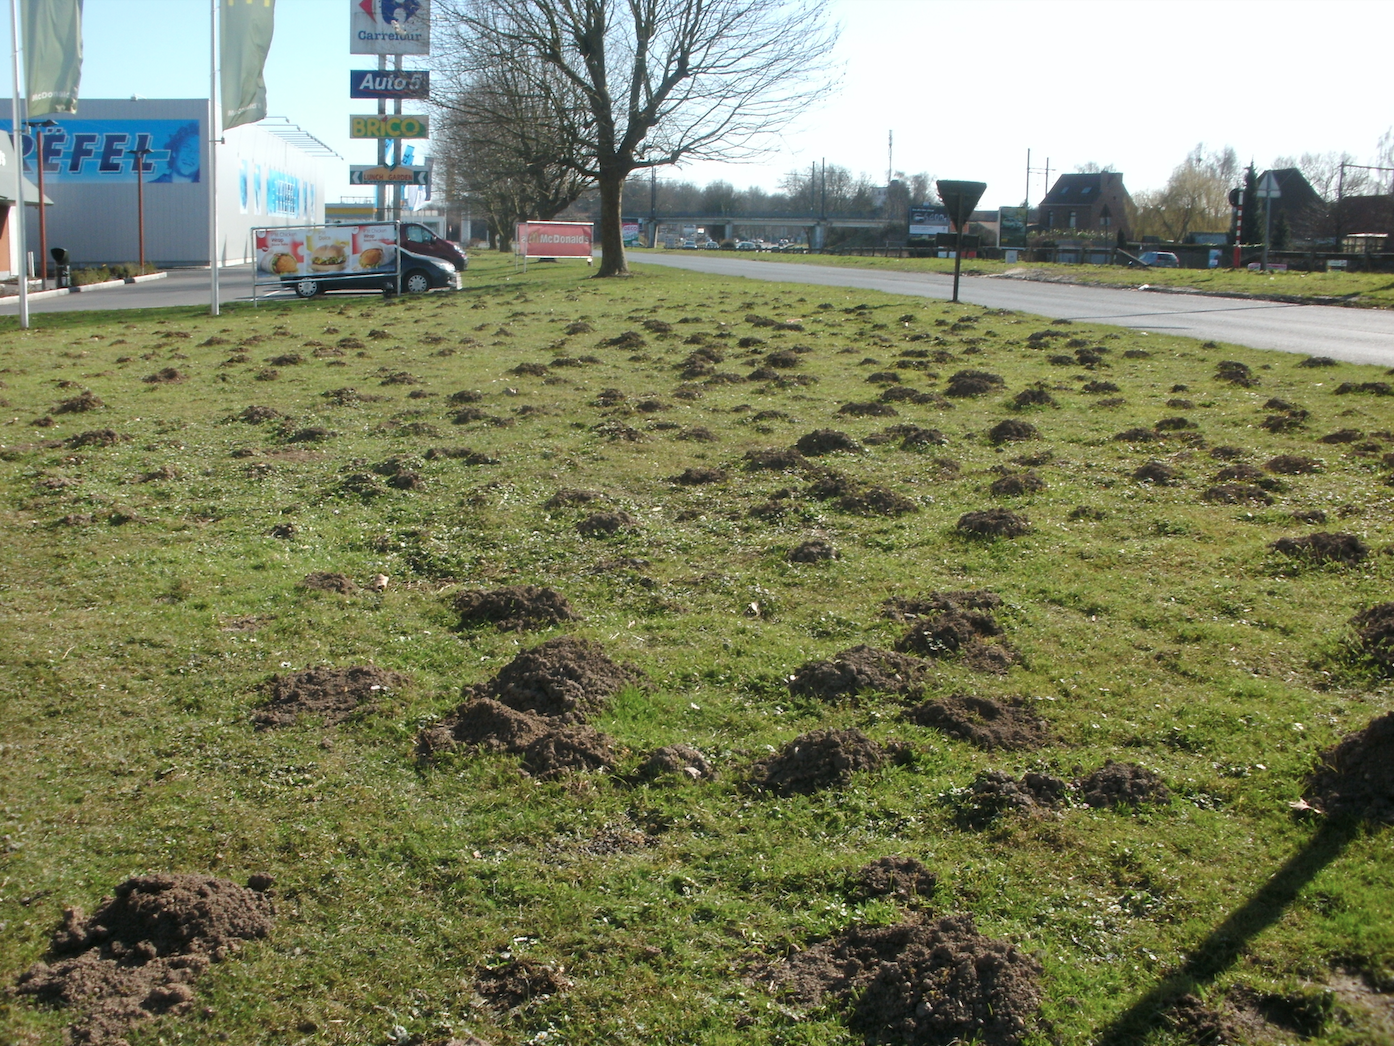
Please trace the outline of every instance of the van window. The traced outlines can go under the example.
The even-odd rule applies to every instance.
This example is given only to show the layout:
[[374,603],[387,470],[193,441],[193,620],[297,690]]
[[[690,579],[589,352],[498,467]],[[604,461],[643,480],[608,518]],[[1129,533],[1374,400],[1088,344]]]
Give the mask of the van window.
[[419,225],[410,224],[405,227],[406,237],[409,242],[426,243],[431,242],[434,238],[433,234],[424,227]]

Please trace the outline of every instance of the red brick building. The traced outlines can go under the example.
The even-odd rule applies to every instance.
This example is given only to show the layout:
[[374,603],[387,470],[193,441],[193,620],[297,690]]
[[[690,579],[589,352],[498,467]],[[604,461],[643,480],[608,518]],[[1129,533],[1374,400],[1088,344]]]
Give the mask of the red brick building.
[[1129,217],[1133,202],[1125,187],[1121,173],[1107,172],[1062,174],[1038,206],[1038,223],[1041,231],[1116,232],[1121,229],[1126,237],[1131,233]]

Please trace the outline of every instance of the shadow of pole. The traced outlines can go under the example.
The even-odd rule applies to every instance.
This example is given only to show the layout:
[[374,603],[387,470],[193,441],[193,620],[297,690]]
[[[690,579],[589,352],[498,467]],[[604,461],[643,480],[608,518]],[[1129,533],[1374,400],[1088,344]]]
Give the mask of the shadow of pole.
[[1170,975],[1105,1027],[1094,1039],[1096,1046],[1131,1046],[1158,1024],[1167,1010],[1182,996],[1214,980],[1237,960],[1254,937],[1279,920],[1301,889],[1336,859],[1361,831],[1361,820],[1324,821],[1315,835],[1280,868],[1246,903],[1235,911],[1192,951],[1184,966]]

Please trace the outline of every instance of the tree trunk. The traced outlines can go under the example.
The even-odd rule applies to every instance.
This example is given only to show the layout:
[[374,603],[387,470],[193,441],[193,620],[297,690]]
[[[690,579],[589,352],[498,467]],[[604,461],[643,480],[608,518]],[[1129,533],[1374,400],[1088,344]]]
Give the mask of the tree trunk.
[[618,169],[602,170],[599,179],[601,241],[601,261],[597,276],[603,277],[629,274],[624,250],[621,214],[622,210],[622,194],[627,172]]

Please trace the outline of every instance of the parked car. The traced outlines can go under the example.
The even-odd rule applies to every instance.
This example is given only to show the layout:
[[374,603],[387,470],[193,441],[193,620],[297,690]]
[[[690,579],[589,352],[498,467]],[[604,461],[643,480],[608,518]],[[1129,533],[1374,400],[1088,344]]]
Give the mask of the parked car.
[[681,241],[681,249],[697,249],[696,239],[688,238]]
[[464,252],[455,244],[436,235],[425,226],[418,223],[406,222],[402,224],[401,245],[409,253],[434,257],[446,262],[458,272],[466,271],[468,259]]
[[[419,254],[403,249],[401,253],[401,290],[405,293],[417,294],[440,288],[460,289],[462,285],[460,274],[451,264],[438,258]],[[292,288],[299,297],[308,298],[330,291],[353,290],[396,290],[396,280],[394,276],[376,272],[356,275],[319,278],[300,276],[286,276],[283,282]]]
[[735,249],[739,251],[754,251],[760,249],[755,242],[747,240],[737,241]]
[[709,239],[702,245],[704,249],[720,249],[720,243],[715,240]]
[[1144,264],[1156,268],[1180,268],[1180,263],[1176,254],[1171,252],[1146,251],[1139,254],[1139,260]]

